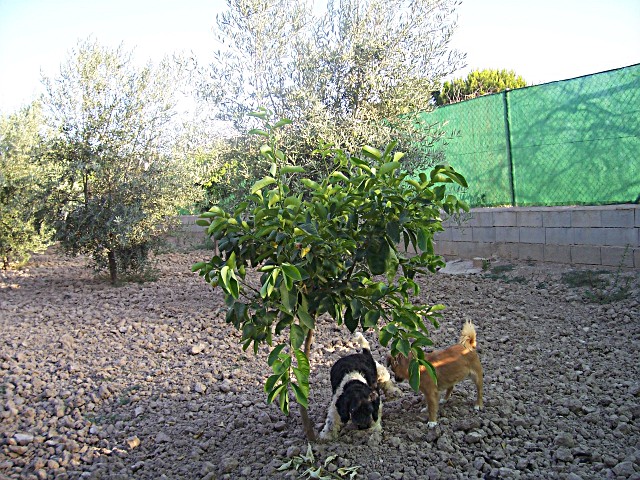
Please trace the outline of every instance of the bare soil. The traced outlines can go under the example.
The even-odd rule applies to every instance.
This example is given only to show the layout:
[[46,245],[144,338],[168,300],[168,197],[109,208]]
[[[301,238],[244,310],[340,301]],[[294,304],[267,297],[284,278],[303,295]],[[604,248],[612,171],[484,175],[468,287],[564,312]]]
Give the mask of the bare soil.
[[[113,287],[87,269],[85,259],[70,259],[53,254],[37,255],[25,269],[0,273],[0,478],[73,479],[249,479],[295,478],[306,469],[277,471],[283,463],[308,451],[297,408],[286,418],[275,405],[267,405],[263,385],[268,374],[266,346],[256,355],[241,350],[238,332],[225,323],[223,297],[190,271],[190,264],[210,257],[209,250],[161,255],[158,281]],[[626,289],[623,296],[595,281],[591,286],[574,286],[564,274],[581,270],[565,265],[493,262],[490,269],[474,274],[437,274],[420,279],[422,302],[447,304],[440,327],[431,334],[438,349],[457,341],[462,322],[471,318],[478,330],[479,353],[485,372],[485,409],[473,411],[475,391],[471,381],[457,385],[451,400],[440,408],[440,423],[430,430],[419,396],[404,383],[402,397],[384,402],[382,440],[374,443],[366,433],[348,429],[333,443],[311,445],[318,465],[336,454],[323,471],[339,479],[340,467],[357,467],[357,479],[448,479],[452,478],[567,479],[619,478],[640,480],[640,292],[638,271],[595,273],[589,275]],[[356,350],[347,329],[321,320],[312,352],[310,417],[321,428],[330,398],[329,368],[336,359]],[[382,363],[387,352],[369,331],[374,356]]]

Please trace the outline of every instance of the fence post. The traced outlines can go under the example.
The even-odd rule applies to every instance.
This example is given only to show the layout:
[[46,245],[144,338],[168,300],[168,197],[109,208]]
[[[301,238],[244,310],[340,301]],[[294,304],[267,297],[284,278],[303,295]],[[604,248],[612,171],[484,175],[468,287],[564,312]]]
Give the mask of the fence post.
[[509,90],[505,90],[502,94],[503,98],[504,112],[504,117],[506,148],[509,176],[509,181],[511,193],[511,202],[512,206],[516,206],[515,186],[514,177],[514,168],[512,156],[510,126],[508,101],[507,97]]

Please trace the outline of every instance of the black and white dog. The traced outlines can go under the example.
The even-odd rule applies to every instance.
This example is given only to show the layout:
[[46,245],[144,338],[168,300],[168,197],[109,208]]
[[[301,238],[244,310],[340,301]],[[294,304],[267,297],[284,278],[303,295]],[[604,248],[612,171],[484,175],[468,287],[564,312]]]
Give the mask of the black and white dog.
[[350,420],[359,430],[370,429],[374,432],[378,432],[382,430],[381,422],[382,406],[380,395],[380,388],[387,394],[396,394],[400,391],[391,381],[389,372],[385,367],[374,360],[370,350],[370,345],[361,333],[357,333],[355,339],[363,349],[362,353],[352,354],[338,360],[331,368],[330,377],[333,394],[325,425],[320,435],[320,440],[332,440],[337,438],[343,426]]

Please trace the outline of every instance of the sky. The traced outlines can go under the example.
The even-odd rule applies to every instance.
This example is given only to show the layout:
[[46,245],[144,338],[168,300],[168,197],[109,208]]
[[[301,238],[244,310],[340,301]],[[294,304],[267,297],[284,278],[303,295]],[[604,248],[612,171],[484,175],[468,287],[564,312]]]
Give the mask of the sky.
[[[135,58],[142,63],[148,60],[156,61],[175,52],[193,52],[197,58],[205,63],[216,46],[213,30],[216,14],[226,8],[226,1],[217,0],[0,0],[0,113],[9,113],[32,100],[41,92],[41,72],[55,78],[59,68],[79,41],[92,37],[102,45],[116,47],[122,43],[126,50],[134,50]],[[470,70],[489,68],[513,70],[531,85],[566,79],[640,63],[640,0],[463,0],[458,9],[458,27],[452,41],[452,47],[467,53],[467,67],[457,72],[453,77],[464,77]]]

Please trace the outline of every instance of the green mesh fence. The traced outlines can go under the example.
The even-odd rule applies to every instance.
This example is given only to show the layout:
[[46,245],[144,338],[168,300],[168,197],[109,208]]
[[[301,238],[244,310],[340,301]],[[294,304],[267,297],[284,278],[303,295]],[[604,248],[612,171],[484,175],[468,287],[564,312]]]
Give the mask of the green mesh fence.
[[470,188],[462,195],[474,206],[518,205],[516,206],[633,203],[640,201],[640,64],[607,72],[486,96],[440,108],[428,114],[430,119],[440,121],[450,133],[459,134],[448,140],[444,148],[449,163],[467,178]]

